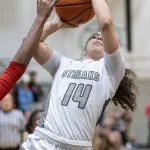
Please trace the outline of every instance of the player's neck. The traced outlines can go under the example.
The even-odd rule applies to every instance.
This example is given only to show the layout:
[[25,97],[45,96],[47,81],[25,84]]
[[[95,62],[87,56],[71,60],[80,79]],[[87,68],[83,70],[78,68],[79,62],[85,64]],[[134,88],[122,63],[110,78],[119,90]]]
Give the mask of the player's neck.
[[84,56],[83,60],[90,59],[91,60],[95,60],[91,58],[92,57]]
[[90,60],[96,61],[98,60],[88,56],[85,56],[83,60],[89,59]]

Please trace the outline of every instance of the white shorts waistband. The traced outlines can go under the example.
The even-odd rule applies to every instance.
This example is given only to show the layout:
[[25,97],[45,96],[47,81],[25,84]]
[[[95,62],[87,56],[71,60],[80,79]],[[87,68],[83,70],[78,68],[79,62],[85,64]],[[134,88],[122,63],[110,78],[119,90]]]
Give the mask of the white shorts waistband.
[[80,141],[67,139],[63,137],[61,137],[45,129],[46,128],[37,127],[34,132],[34,134],[46,140],[47,141],[48,141],[53,144],[58,145],[62,147],[68,148],[72,148],[74,145],[77,149],[77,147],[87,147],[86,149],[90,148],[89,150],[91,149],[92,145],[92,141]]

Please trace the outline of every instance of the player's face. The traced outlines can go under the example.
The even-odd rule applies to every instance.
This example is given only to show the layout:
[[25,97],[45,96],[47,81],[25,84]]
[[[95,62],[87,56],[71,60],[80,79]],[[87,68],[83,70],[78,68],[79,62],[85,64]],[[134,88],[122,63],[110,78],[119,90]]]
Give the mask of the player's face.
[[87,43],[85,55],[86,58],[90,58],[95,60],[99,60],[99,59],[103,58],[104,54],[104,50],[102,40],[101,35],[102,34],[99,33],[95,34],[91,37]]

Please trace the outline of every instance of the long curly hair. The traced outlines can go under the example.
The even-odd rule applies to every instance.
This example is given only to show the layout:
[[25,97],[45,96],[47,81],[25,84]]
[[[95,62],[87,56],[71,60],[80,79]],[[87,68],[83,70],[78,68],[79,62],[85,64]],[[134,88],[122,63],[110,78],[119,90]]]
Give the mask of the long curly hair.
[[135,83],[135,80],[137,76],[133,71],[132,69],[126,69],[124,78],[122,80],[120,83],[120,84],[113,98],[112,97],[112,101],[116,106],[120,105],[123,109],[128,110],[134,111],[137,105],[136,98],[137,98],[138,90],[138,89]]

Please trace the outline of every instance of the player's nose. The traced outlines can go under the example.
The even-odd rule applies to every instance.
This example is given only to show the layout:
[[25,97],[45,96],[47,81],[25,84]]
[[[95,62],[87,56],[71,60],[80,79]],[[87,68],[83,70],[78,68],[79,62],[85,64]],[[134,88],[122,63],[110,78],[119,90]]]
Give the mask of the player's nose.
[[101,36],[97,36],[97,40],[103,41],[102,40]]
[[97,39],[97,41],[99,41],[102,47],[103,45],[101,36],[98,36]]

